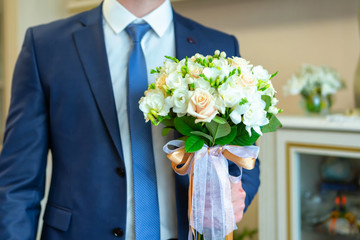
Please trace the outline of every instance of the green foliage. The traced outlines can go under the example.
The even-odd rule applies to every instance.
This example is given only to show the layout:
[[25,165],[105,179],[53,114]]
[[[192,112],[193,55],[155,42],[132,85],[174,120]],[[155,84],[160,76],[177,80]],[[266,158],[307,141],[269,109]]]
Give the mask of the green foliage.
[[194,136],[189,136],[185,142],[185,151],[189,153],[198,151],[199,150],[203,147],[204,143],[204,141],[201,137],[192,135]]
[[271,97],[267,95],[263,95],[261,96],[262,100],[266,103],[266,106],[264,110],[267,111],[268,111],[268,110],[271,105]]
[[273,74],[271,76],[269,80],[276,76],[278,73],[278,71]]
[[191,134],[197,136],[203,137],[207,139],[208,141],[209,139],[209,143],[212,143],[213,141],[213,137],[203,132],[199,131],[192,131]]
[[151,69],[150,73],[152,74],[156,73],[160,73],[161,69],[161,67],[156,67],[156,71],[155,69]]
[[183,135],[190,136],[192,135],[191,132],[196,130],[201,131],[202,129],[201,124],[195,124],[195,118],[193,117],[183,116],[185,117],[176,117],[174,120],[174,125],[176,130]]
[[237,128],[237,135],[231,143],[233,145],[244,146],[248,146],[253,145],[260,136],[258,133],[256,133],[252,128],[251,131],[252,135],[250,137],[249,134],[246,130],[245,127],[246,126],[242,123],[240,123]]
[[221,124],[226,124],[227,122],[225,119],[218,116],[215,116],[212,121],[216,121],[214,122]]
[[173,128],[168,127],[164,127],[162,130],[162,136],[165,136],[169,134]]
[[166,58],[173,61],[177,63],[179,63],[179,61],[176,57],[166,56],[164,57]]
[[216,139],[215,143],[217,144],[215,145],[219,145],[223,146],[229,144],[234,140],[237,135],[237,127],[236,125],[232,127],[231,128],[231,132],[227,135],[223,137]]
[[269,119],[269,123],[265,126],[262,128],[262,132],[264,133],[275,132],[277,129],[282,127],[282,125],[280,121],[278,119],[274,114],[271,114]]
[[227,122],[223,124],[220,124],[214,121],[209,122],[211,123],[206,123],[205,125],[208,130],[213,137],[214,141],[215,140],[218,138],[219,138],[223,137],[227,135],[231,132],[231,128],[229,124]]
[[170,118],[171,119],[165,119],[160,122],[167,127],[174,127],[174,119]]

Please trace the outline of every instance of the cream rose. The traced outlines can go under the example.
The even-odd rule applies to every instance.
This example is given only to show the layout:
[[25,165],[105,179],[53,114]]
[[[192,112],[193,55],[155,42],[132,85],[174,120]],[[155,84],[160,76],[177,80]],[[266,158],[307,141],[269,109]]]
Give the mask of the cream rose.
[[202,122],[211,122],[211,120],[215,117],[218,112],[218,111],[215,106],[215,100],[213,96],[207,91],[203,89],[198,88],[194,92],[191,98],[190,99],[187,111],[190,115],[196,117],[195,123]]
[[248,73],[242,74],[241,75],[238,79],[238,84],[243,87],[248,87],[255,86],[257,84],[257,80],[250,72],[246,72]]

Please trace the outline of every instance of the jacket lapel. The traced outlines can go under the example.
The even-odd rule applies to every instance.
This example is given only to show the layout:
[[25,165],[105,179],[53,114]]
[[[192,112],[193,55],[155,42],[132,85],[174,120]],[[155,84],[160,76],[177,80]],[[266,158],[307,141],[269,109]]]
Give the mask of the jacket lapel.
[[98,108],[104,121],[108,131],[119,155],[123,160],[122,152],[120,134],[116,109],[110,73],[107,57],[102,22],[102,3],[100,6],[90,11],[80,20],[83,27],[74,33],[74,40],[86,75]]

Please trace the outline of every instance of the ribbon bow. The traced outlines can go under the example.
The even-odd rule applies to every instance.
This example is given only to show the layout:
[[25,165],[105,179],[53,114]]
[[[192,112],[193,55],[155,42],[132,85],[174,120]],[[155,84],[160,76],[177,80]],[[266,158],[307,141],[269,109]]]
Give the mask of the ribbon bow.
[[[172,161],[172,167],[178,175],[189,175],[188,212],[190,227],[189,236],[189,240],[195,235],[195,231],[204,235],[204,238],[210,240],[226,238],[228,240],[232,240],[232,232],[237,229],[232,205],[230,180],[235,183],[240,182],[242,175],[242,167],[249,170],[254,168],[256,159],[259,152],[259,147],[255,146],[247,146],[243,147],[230,145],[209,147],[205,145],[198,151],[194,153],[186,153],[184,147],[184,142],[179,140],[174,140],[167,143],[163,149],[167,154],[168,159]],[[240,176],[231,176],[229,173],[227,160],[231,161],[240,169]],[[169,146],[176,147],[172,151]]]

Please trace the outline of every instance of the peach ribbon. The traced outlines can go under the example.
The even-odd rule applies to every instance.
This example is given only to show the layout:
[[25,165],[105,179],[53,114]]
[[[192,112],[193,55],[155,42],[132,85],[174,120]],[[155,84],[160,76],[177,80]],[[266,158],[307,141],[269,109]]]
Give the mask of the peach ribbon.
[[[204,145],[205,148],[207,148],[207,152],[203,151],[201,155],[200,151],[196,152],[199,154],[196,158],[194,153],[186,153],[183,145],[183,141],[173,140],[168,143],[164,146],[164,150],[167,154],[167,158],[172,161],[172,167],[175,172],[180,175],[189,175],[188,210],[188,216],[193,217],[192,211],[193,199],[193,181],[194,165],[197,159],[201,159],[206,154],[211,155],[221,155],[230,161],[236,164],[238,167],[243,168],[250,170],[254,168],[257,155],[259,150],[257,146],[246,147],[227,145],[222,147],[218,146],[215,148],[209,148],[208,146]],[[241,176],[237,177],[229,176],[232,182],[236,182],[240,181]],[[232,240],[233,236],[232,232],[225,236],[225,240]],[[234,153],[244,152],[241,153],[249,156],[243,157]],[[251,148],[252,154],[247,154],[247,148]],[[191,226],[191,232],[195,237],[195,230]],[[176,149],[170,150],[169,147],[170,146],[176,147]],[[250,158],[249,155],[253,155]]]

